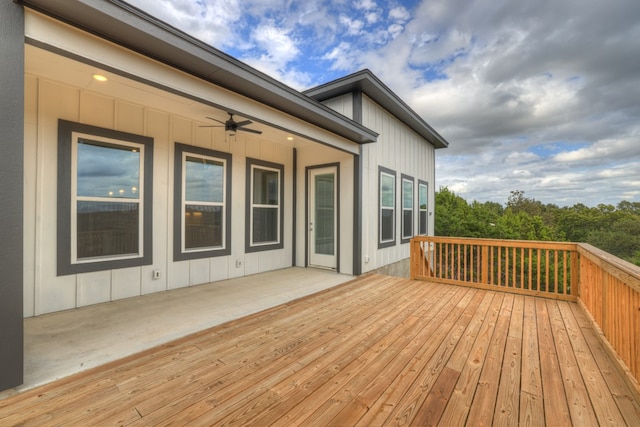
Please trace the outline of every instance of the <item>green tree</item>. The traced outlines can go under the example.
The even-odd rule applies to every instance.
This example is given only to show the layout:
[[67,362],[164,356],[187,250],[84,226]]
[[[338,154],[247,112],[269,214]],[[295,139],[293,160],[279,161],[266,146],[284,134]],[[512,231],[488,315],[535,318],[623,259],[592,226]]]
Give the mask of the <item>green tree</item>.
[[481,203],[474,200],[471,204],[445,187],[441,187],[436,193],[435,224],[435,233],[442,236],[554,241],[586,242],[630,262],[640,265],[640,203],[634,202],[622,201],[615,206],[610,204],[600,204],[593,208],[580,203],[573,206],[560,208],[552,204],[545,204],[526,196],[523,190],[512,190],[504,207],[496,202]]
[[436,192],[435,203],[435,235],[447,236],[470,237],[468,233],[469,228],[467,222],[471,215],[468,203],[461,197],[457,195],[446,187],[442,187]]

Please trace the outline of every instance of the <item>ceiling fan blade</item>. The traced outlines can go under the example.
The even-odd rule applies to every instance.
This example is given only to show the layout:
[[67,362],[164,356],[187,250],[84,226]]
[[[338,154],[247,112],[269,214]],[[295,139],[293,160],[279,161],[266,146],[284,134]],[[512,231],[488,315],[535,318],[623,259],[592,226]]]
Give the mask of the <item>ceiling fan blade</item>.
[[206,118],[210,119],[222,124],[222,125],[226,125],[224,124],[226,123],[219,120],[212,117],[206,116]]
[[221,128],[225,126],[213,125],[201,125],[197,127],[204,128]]
[[246,128],[238,127],[237,130],[240,131],[252,133],[257,134],[262,134],[262,131]]
[[252,123],[254,123],[253,122],[249,120],[247,120],[240,122],[236,122],[235,125],[239,127],[246,126]]

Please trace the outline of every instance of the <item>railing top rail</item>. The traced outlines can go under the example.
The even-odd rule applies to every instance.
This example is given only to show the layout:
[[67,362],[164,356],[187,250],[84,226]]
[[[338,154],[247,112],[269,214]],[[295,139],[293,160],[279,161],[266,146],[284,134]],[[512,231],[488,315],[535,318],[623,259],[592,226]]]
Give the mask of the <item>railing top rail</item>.
[[585,257],[613,276],[625,282],[631,288],[640,293],[640,267],[612,255],[589,244],[583,243],[578,243],[577,249],[581,256]]
[[455,237],[433,236],[417,236],[412,239],[417,241],[421,241],[437,243],[454,243],[475,245],[490,246],[515,247],[522,248],[533,248],[548,249],[576,251],[577,249],[577,244],[570,242],[559,242],[543,241],[521,240],[498,239],[478,238],[469,238],[465,237],[461,238]]

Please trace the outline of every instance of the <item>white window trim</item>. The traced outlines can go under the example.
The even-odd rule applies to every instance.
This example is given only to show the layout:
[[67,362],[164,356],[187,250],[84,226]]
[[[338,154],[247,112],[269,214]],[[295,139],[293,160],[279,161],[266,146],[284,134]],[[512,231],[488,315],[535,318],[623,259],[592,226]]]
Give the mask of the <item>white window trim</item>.
[[[181,213],[181,249],[183,253],[190,253],[205,252],[213,250],[222,250],[226,248],[226,215],[227,193],[226,189],[227,184],[226,180],[227,174],[227,160],[221,158],[209,156],[183,151],[182,154],[182,180],[181,184],[182,188]],[[223,202],[190,202],[186,200],[186,161],[187,157],[194,157],[223,163],[222,186],[223,198]],[[185,216],[187,204],[210,206],[222,206],[222,225],[221,229],[222,233],[222,245],[198,248],[187,249],[185,241],[186,235],[186,225]]]
[[[145,148],[143,144],[117,139],[110,138],[87,133],[76,132],[72,132],[71,155],[71,249],[71,264],[77,264],[92,263],[98,261],[107,261],[129,259],[144,258],[144,194],[144,170]],[[138,230],[138,238],[139,250],[137,254],[132,254],[97,257],[78,259],[77,254],[77,205],[78,201],[92,201],[121,203],[125,201],[128,203],[138,203],[139,207]],[[139,182],[137,194],[137,199],[130,198],[124,199],[115,199],[107,197],[78,197],[77,193],[78,149],[78,139],[86,139],[120,146],[129,147],[136,150],[140,153],[139,160]]]
[[[250,196],[249,194],[250,206],[250,247],[256,247],[277,245],[281,244],[280,239],[281,234],[280,230],[281,224],[281,208],[282,204],[281,195],[281,169],[273,168],[267,166],[252,164],[251,169]],[[254,188],[254,173],[256,169],[272,171],[277,172],[277,178],[278,188],[277,190],[278,204],[276,205],[254,204],[253,200]],[[277,209],[277,221],[276,240],[272,241],[255,243],[253,240],[254,232],[254,208],[262,208]]]

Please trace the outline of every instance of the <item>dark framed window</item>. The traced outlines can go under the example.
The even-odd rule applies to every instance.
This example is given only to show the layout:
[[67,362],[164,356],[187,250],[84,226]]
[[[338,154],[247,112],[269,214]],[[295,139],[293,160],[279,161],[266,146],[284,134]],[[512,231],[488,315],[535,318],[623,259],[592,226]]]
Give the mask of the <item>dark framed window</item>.
[[402,201],[402,230],[401,243],[408,243],[414,234],[414,180],[412,177],[405,175],[401,175]]
[[428,235],[428,183],[420,180],[418,182],[418,235]]
[[396,216],[395,212],[396,208],[396,172],[386,168],[379,166],[379,242],[378,247],[381,248],[395,245],[395,232]]
[[247,232],[246,247],[246,252],[251,252],[283,248],[284,178],[284,165],[248,158],[247,163],[247,221],[246,228]]
[[152,216],[153,138],[66,121],[58,120],[58,275],[104,270],[152,264]]
[[183,260],[227,255],[231,253],[230,225],[231,211],[231,154],[219,152],[202,148],[176,143],[175,145],[174,168],[174,260]]

